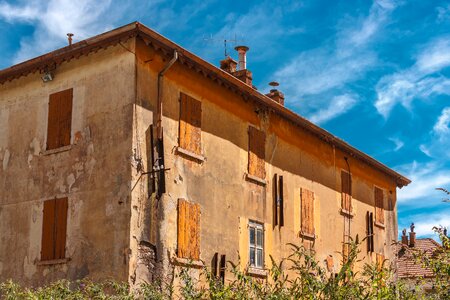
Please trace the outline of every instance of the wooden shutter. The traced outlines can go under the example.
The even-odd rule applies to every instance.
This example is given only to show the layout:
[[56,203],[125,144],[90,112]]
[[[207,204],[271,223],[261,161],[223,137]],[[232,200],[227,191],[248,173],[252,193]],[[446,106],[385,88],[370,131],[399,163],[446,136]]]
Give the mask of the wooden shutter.
[[69,89],[57,93],[51,94],[49,100],[48,122],[47,135],[47,148],[48,150],[70,145],[72,116],[73,94],[73,89]]
[[65,258],[66,237],[67,225],[68,198],[65,198],[55,200],[55,255],[54,259],[61,259]]
[[374,242],[373,219],[373,213],[372,213],[368,211],[366,214],[366,222],[367,240],[367,252],[373,252],[374,250]]
[[67,229],[67,220],[68,200],[66,197],[61,199],[55,199],[44,201],[43,221],[41,253],[41,260],[46,260],[61,259],[65,258],[66,233]]
[[200,206],[197,204],[192,204],[188,202],[183,199],[179,199],[178,204],[178,257],[182,258],[186,258],[194,260],[199,260],[200,256]]
[[54,231],[55,225],[54,226],[55,218],[55,200],[49,200],[45,201],[44,200],[43,217],[42,237],[41,244],[41,259],[42,261],[54,259],[55,229]]
[[377,253],[376,256],[376,261],[377,269],[380,270],[382,269],[384,260],[384,255]]
[[273,178],[273,222],[274,226],[277,226],[278,224],[278,176],[276,173]]
[[342,209],[348,212],[352,212],[352,202],[351,204],[352,197],[351,188],[352,190],[351,181],[351,175],[347,172],[342,170],[341,173],[341,177],[342,205]]
[[226,262],[226,255],[221,255],[220,261],[219,276],[220,279],[223,284],[225,282],[225,278]]
[[201,102],[185,94],[181,93],[180,98],[180,113],[179,136],[179,146],[182,148],[197,154],[201,155]]
[[249,141],[248,164],[248,170],[249,174],[260,178],[265,179],[265,133],[259,130],[252,126],[249,126],[248,135],[249,133]]
[[284,200],[283,181],[283,176],[280,175],[279,178],[279,186],[278,184],[279,190],[279,223],[280,227],[284,226]]
[[384,208],[383,204],[384,200],[384,195],[383,190],[377,187],[376,186],[374,190],[375,206],[375,221],[380,224],[384,224]]
[[314,227],[314,193],[302,187],[301,192],[301,231],[303,234],[314,235],[315,232]]

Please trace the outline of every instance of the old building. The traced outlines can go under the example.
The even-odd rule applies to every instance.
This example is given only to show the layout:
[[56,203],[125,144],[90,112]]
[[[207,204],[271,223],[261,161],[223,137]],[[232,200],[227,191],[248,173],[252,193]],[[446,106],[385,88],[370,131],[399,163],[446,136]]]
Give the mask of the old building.
[[240,261],[241,267],[256,276],[264,276],[270,255],[278,259],[290,253],[288,243],[301,244],[316,251],[319,259],[327,260],[330,271],[339,268],[344,243],[349,236],[370,237],[361,256],[366,262],[396,256],[390,242],[397,238],[396,189],[410,183],[408,179],[284,107],[284,95],[275,89],[265,96],[252,86],[252,74],[246,67],[246,47],[238,47],[239,62],[227,57],[217,68],[139,23],[128,25],[74,44],[0,71],[0,253],[0,281],[10,278],[29,285],[36,285],[62,278],[112,278],[134,282],[151,279],[152,274],[169,274],[173,266],[188,265],[195,270],[205,263],[226,277],[225,261]]
[[407,236],[406,229],[403,230],[401,239],[397,245],[397,272],[396,274],[399,280],[403,281],[411,290],[415,290],[418,292],[433,293],[433,279],[435,275],[432,270],[421,262],[422,259],[431,257],[443,249],[441,245],[431,238],[416,238],[416,232],[414,232],[414,222],[411,226],[411,230]]

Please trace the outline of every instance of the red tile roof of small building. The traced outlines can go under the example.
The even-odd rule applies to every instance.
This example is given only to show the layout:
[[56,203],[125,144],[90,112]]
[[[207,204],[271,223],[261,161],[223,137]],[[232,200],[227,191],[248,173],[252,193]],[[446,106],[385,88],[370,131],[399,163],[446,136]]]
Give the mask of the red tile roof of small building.
[[430,238],[424,238],[422,239],[416,239],[415,247],[410,247],[402,244],[398,244],[397,249],[398,260],[397,263],[397,272],[398,278],[433,277],[433,273],[430,269],[425,267],[419,262],[415,260],[413,253],[418,253],[422,252],[427,256],[431,256],[435,251],[442,246],[434,240]]

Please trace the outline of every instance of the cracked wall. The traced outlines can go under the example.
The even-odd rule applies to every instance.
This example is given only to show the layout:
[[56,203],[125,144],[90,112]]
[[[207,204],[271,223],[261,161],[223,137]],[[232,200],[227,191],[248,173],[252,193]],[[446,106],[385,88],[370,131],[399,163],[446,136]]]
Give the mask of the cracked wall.
[[[133,47],[135,42],[131,39],[122,45],[116,45],[62,64],[56,68],[53,81],[43,83],[39,74],[32,74],[0,85],[0,230],[1,234],[0,251],[0,282],[10,278],[27,285],[38,285],[62,278],[77,279],[87,276],[91,278],[114,278],[127,281],[129,256],[129,238],[132,124],[133,105],[135,98],[134,78],[135,74],[134,56],[123,47]],[[43,201],[56,197],[68,197],[69,206],[67,228],[66,257],[70,260],[61,264],[40,265]],[[71,145],[53,153],[46,152],[46,140],[49,94],[73,87],[73,103]]]

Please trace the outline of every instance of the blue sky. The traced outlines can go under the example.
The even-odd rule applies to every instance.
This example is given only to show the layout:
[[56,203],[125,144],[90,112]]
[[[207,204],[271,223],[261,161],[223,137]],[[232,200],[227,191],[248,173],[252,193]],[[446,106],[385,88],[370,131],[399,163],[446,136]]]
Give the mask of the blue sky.
[[[280,82],[280,90],[285,91],[287,107],[308,118],[358,148],[412,179],[414,183],[398,192],[399,231],[414,221],[419,235],[432,236],[431,227],[435,225],[450,226],[450,203],[443,203],[444,193],[435,190],[436,186],[450,188],[450,1],[320,1],[316,0],[300,1],[230,1],[218,0],[152,1],[84,0],[8,1],[0,0],[0,69],[66,45],[66,32],[73,32],[75,41],[80,40],[134,21],[140,21],[217,66],[224,54],[223,39],[235,39],[251,48],[248,54],[248,68],[253,72],[254,84],[262,91],[268,91],[267,83],[274,80]],[[235,55],[231,47],[227,50]]]

